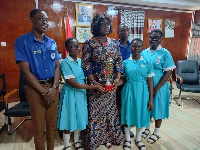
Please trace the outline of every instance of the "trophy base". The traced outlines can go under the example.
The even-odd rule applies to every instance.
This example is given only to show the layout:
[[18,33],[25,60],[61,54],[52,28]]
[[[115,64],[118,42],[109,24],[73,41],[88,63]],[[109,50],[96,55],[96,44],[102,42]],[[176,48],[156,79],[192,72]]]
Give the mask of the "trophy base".
[[103,86],[106,92],[107,91],[113,91],[113,85],[109,85],[103,84]]

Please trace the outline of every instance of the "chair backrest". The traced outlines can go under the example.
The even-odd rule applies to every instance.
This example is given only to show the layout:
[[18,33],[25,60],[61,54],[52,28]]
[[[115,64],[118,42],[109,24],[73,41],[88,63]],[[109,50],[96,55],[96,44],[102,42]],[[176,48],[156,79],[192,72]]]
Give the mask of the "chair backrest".
[[0,96],[5,96],[6,94],[6,86],[5,73],[2,73],[0,76],[1,80],[2,79],[1,83],[2,81],[2,89],[0,89],[1,93],[0,91]]
[[183,84],[199,84],[199,70],[198,61],[190,60],[179,60],[177,63],[177,75],[181,76],[183,79]]

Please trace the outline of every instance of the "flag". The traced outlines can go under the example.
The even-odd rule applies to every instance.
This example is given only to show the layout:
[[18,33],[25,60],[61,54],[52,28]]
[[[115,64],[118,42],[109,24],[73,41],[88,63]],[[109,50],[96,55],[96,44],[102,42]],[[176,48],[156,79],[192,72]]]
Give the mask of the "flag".
[[[65,26],[66,32],[66,39],[70,38],[71,37],[72,37],[71,29],[70,26],[68,14],[66,16],[66,23],[65,21],[66,25],[66,28]],[[66,50],[66,57],[68,53]]]

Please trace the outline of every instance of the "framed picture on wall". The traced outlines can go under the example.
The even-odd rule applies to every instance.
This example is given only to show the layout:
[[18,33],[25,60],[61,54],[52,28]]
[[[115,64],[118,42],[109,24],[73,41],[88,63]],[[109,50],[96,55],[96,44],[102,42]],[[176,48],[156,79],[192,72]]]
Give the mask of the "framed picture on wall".
[[148,32],[150,32],[154,29],[158,29],[162,30],[162,23],[163,19],[155,18],[148,18]]
[[165,38],[174,38],[174,32],[175,24],[175,20],[173,19],[166,19],[165,22]]
[[76,27],[76,38],[80,43],[84,43],[85,41],[86,40],[92,37],[91,28],[81,27]]
[[92,18],[93,18],[93,5],[91,4],[77,3],[75,4],[76,10],[76,26],[90,26]]

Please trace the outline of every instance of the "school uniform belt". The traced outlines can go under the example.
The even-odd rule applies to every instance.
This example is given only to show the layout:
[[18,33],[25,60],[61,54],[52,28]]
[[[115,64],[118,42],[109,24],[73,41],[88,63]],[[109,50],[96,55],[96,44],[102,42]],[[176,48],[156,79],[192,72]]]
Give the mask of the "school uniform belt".
[[39,80],[39,83],[42,84],[53,83],[53,79],[51,78],[52,79]]

